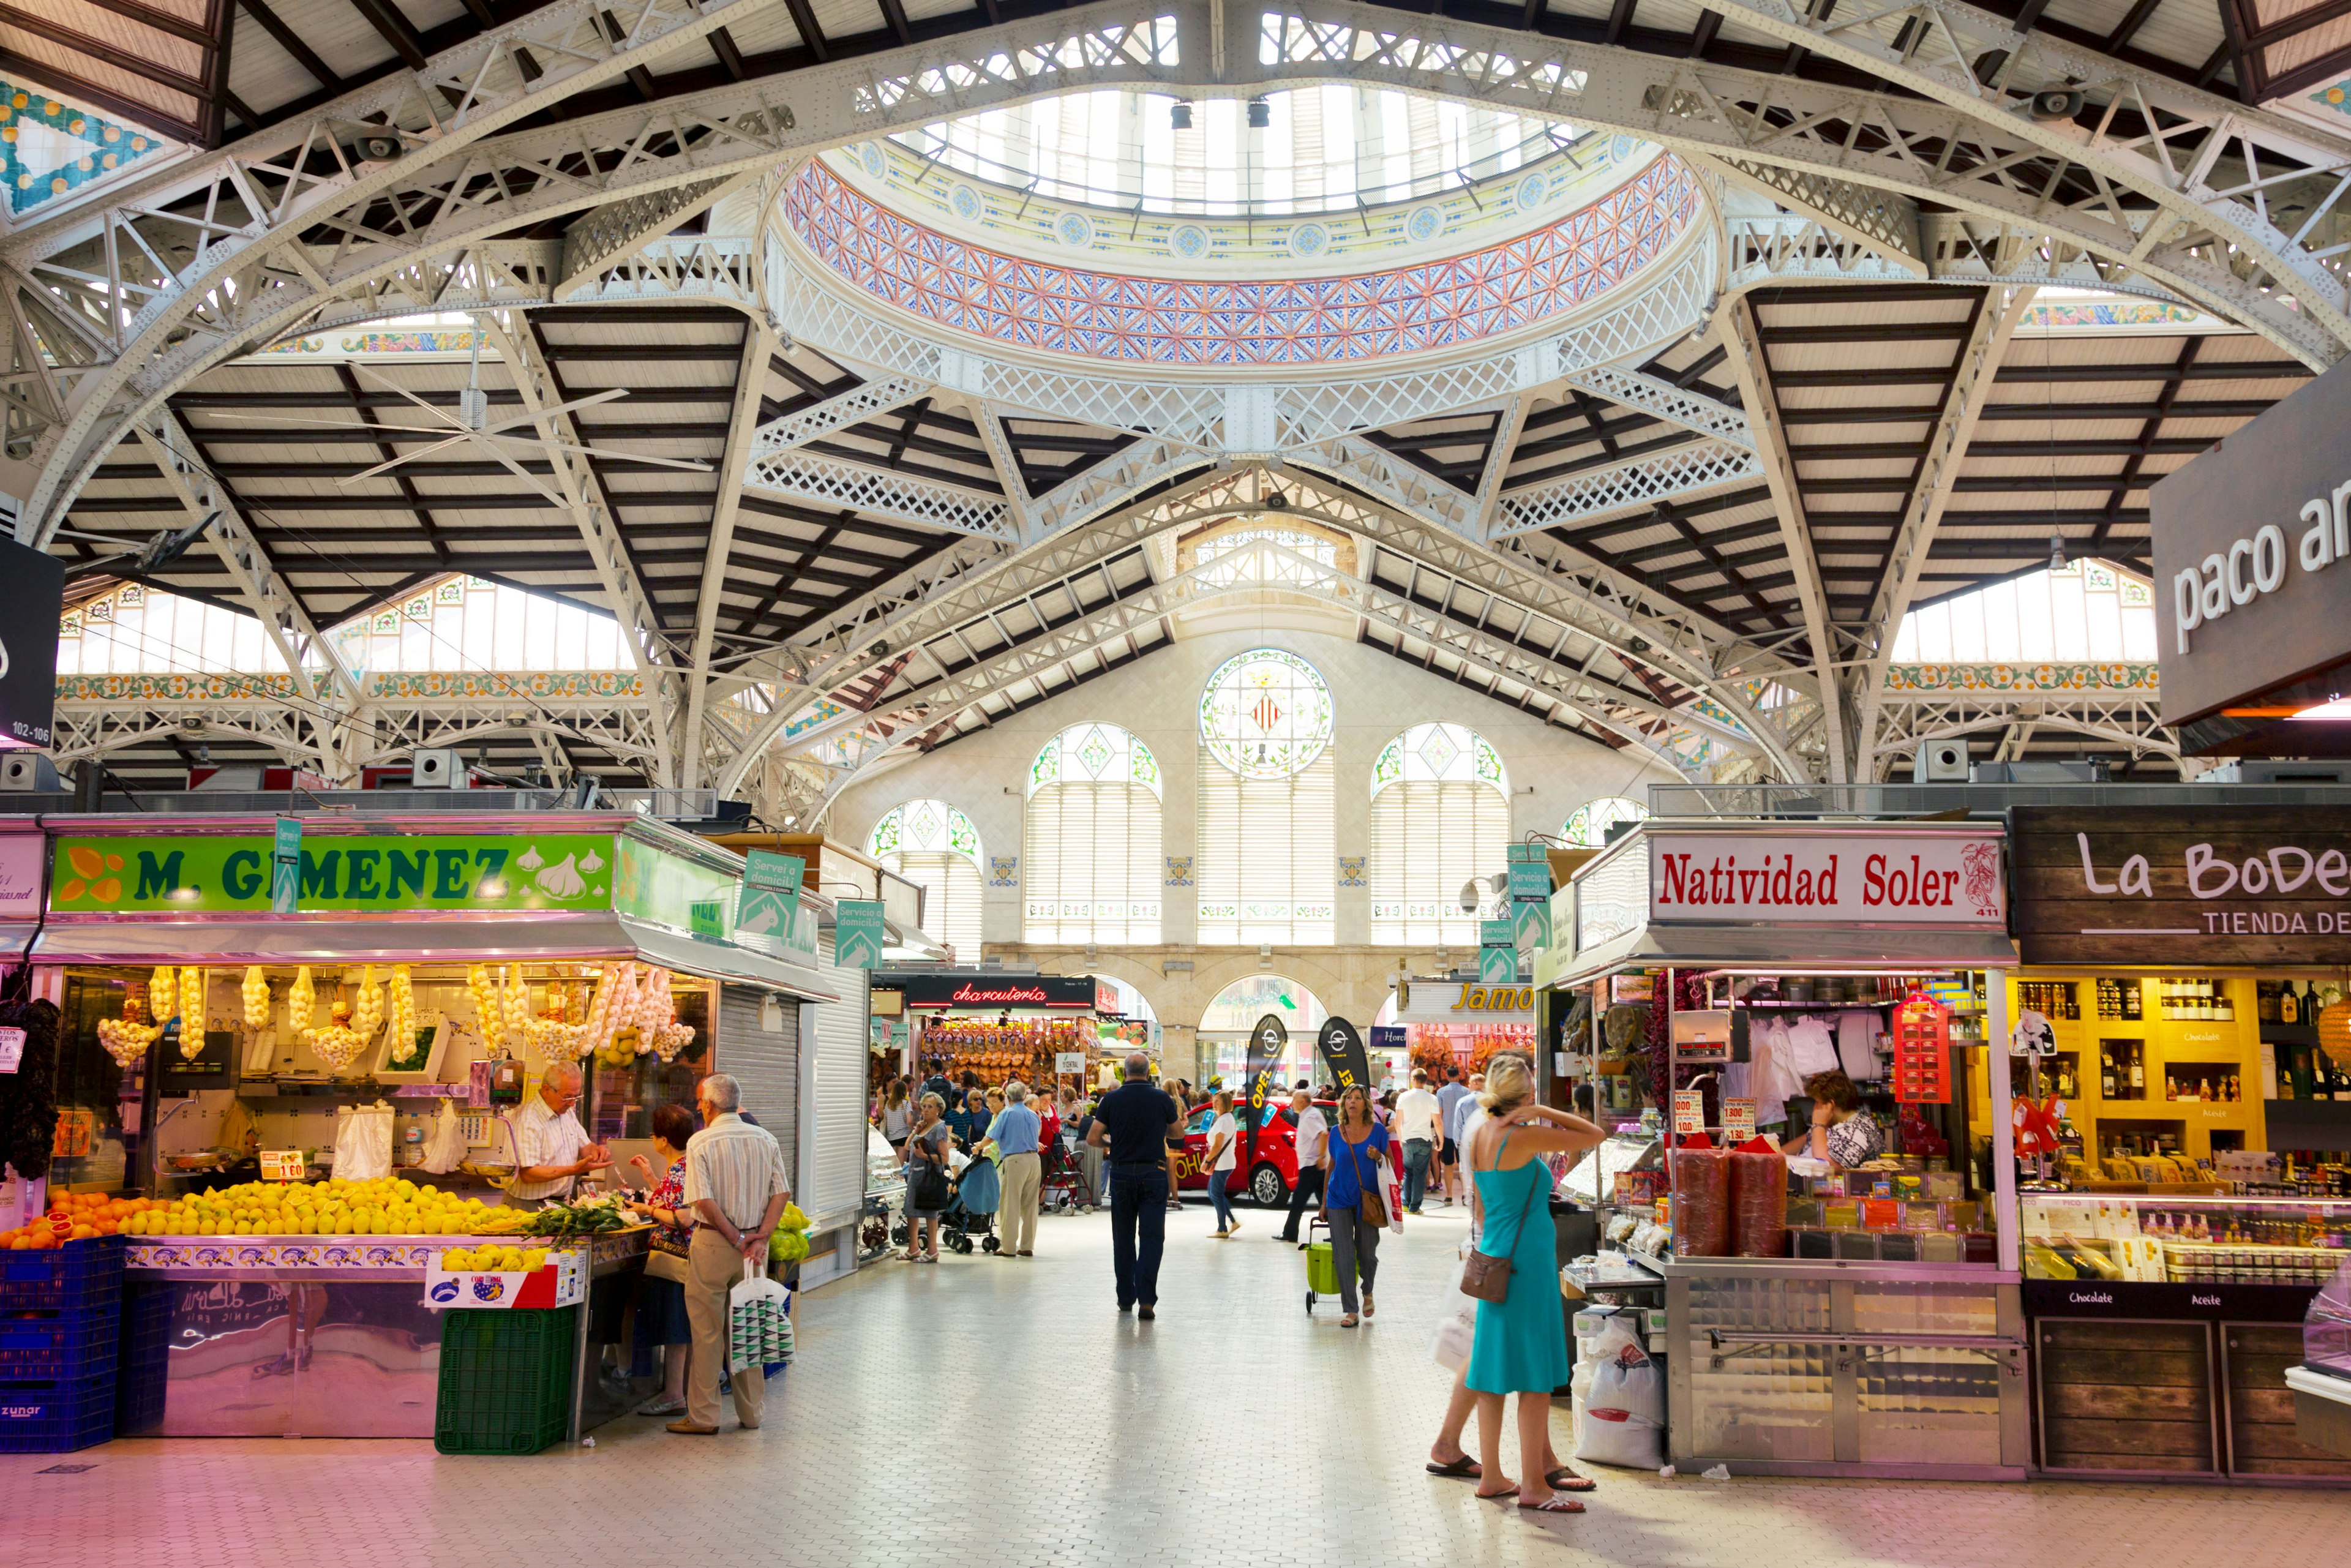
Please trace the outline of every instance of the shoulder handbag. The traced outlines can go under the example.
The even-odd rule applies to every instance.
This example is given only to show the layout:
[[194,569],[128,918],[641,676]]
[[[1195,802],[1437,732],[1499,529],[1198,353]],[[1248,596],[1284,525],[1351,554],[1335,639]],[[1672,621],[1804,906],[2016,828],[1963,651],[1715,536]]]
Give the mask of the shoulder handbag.
[[1376,1177],[1367,1184],[1364,1180],[1361,1163],[1363,1145],[1350,1143],[1351,1160],[1357,1174],[1360,1197],[1359,1211],[1363,1223],[1375,1229],[1384,1229],[1388,1227],[1389,1218]]
[[939,1211],[946,1208],[951,1197],[950,1186],[946,1168],[933,1151],[935,1146],[925,1138],[922,1143],[924,1152],[916,1156],[917,1169],[909,1186],[908,1202],[912,1207],[927,1211]]
[[[1477,1300],[1499,1304],[1506,1301],[1515,1270],[1511,1256],[1515,1251],[1518,1237],[1514,1234],[1510,1246],[1500,1255],[1493,1255],[1473,1247],[1464,1262],[1460,1283],[1461,1292]],[[1495,1155],[1498,1169],[1510,1133],[1506,1130]],[[1524,1217],[1522,1213],[1520,1229],[1523,1229]]]

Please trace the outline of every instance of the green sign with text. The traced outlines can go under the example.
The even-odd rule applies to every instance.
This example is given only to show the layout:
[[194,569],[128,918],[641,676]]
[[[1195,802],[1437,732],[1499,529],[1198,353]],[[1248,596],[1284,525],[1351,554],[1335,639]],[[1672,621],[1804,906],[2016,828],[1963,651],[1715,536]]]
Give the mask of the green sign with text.
[[[416,909],[522,911],[611,908],[615,841],[610,834],[409,835],[329,835],[313,832],[298,843],[297,909],[304,913]],[[56,914],[223,912],[270,912],[273,837],[70,837],[56,841],[49,908]]]

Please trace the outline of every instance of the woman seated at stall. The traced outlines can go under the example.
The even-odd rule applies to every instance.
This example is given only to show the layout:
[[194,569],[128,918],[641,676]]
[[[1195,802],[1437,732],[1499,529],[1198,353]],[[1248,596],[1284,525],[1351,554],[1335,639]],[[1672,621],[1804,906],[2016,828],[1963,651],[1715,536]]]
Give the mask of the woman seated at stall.
[[1804,1092],[1813,1102],[1811,1130],[1804,1152],[1815,1157],[1830,1160],[1840,1168],[1852,1169],[1885,1154],[1885,1134],[1878,1123],[1863,1110],[1855,1086],[1844,1071],[1836,1070],[1814,1074],[1804,1081]]

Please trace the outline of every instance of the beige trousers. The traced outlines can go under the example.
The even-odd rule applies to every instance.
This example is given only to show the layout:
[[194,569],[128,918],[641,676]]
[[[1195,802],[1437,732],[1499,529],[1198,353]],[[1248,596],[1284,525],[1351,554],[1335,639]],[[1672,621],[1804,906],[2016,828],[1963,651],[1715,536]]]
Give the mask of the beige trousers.
[[1002,1248],[1008,1252],[1033,1250],[1040,1190],[1040,1155],[1032,1152],[1005,1156],[1000,1163],[1002,1225]]
[[[717,1426],[720,1414],[718,1385],[721,1368],[726,1364],[728,1335],[728,1291],[743,1278],[744,1260],[715,1229],[697,1226],[690,1244],[686,1301],[693,1346],[687,1393],[687,1419],[700,1425]],[[737,1418],[746,1427],[757,1427],[761,1419],[765,1382],[762,1367],[737,1368],[731,1384]]]

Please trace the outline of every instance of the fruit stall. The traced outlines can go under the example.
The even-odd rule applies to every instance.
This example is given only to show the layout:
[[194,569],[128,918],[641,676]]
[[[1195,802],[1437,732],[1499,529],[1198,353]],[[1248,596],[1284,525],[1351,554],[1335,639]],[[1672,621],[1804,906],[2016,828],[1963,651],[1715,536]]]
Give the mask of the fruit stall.
[[[31,951],[33,1009],[53,1018],[57,1122],[44,1202],[0,1248],[0,1268],[46,1277],[75,1248],[119,1253],[119,1433],[437,1437],[449,1451],[497,1452],[545,1435],[547,1389],[561,1393],[559,1438],[596,1419],[592,1339],[611,1339],[646,1239],[605,1197],[532,1211],[506,1201],[517,1157],[509,1120],[554,1063],[578,1061],[589,1081],[578,1116],[622,1164],[659,1103],[690,1102],[695,1080],[712,1070],[721,983],[798,1001],[834,1000],[817,967],[817,905],[773,933],[737,935],[741,857],[629,812],[496,814],[448,811],[418,816],[49,818],[47,911]],[[501,1413],[478,1407],[484,1380],[525,1401]]]

